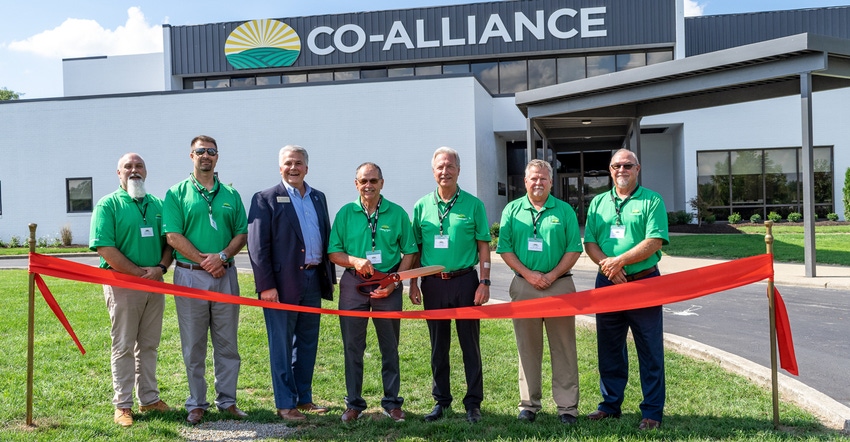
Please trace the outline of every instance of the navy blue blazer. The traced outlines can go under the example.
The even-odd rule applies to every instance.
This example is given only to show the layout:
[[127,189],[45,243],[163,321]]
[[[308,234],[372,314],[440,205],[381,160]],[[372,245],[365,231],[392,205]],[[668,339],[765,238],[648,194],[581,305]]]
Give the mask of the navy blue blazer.
[[[298,304],[303,288],[303,268],[305,260],[305,246],[299,221],[293,205],[289,201],[289,195],[282,181],[278,185],[254,194],[248,216],[248,246],[250,261],[253,269],[257,293],[273,288],[277,289],[280,302]],[[329,300],[333,299],[333,287],[336,282],[335,266],[328,258],[327,251],[331,226],[325,194],[313,188],[311,192],[311,198],[318,216],[320,233],[322,238],[322,261],[319,268],[322,297]]]

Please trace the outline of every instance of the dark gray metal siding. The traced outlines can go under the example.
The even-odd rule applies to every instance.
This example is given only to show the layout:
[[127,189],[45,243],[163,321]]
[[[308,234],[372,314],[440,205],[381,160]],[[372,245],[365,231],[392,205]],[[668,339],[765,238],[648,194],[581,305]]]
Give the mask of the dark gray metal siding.
[[754,43],[801,33],[809,33],[848,39],[850,35],[850,6],[823,8],[722,15],[685,18],[686,56],[691,56]]
[[[314,67],[330,67],[421,62],[428,59],[466,58],[475,59],[505,55],[552,51],[600,50],[606,48],[616,48],[673,45],[675,41],[675,0],[524,0],[520,1],[504,1],[450,6],[276,19],[291,26],[300,36],[302,47],[300,57],[290,69]],[[394,21],[401,21],[416,46],[416,19],[425,20],[425,40],[441,40],[442,17],[451,17],[451,38],[467,38],[467,16],[476,15],[476,34],[479,39],[491,14],[499,14],[513,41],[514,33],[514,14],[521,11],[533,21],[537,10],[544,10],[544,23],[557,9],[568,8],[577,10],[594,7],[607,7],[604,17],[607,33],[605,37],[559,39],[546,32],[546,38],[539,41],[527,32],[523,41],[506,42],[500,38],[492,38],[485,44],[409,49],[398,43],[388,51],[381,50],[384,43],[368,42],[360,51],[349,54],[337,50],[326,56],[315,55],[307,47],[307,36],[317,26],[327,26],[336,29],[345,24],[355,24],[364,29],[367,35],[381,34],[387,37]],[[236,71],[226,60],[223,52],[225,41],[230,33],[244,21],[188,26],[175,26],[171,27],[172,73],[179,76],[223,74]],[[573,18],[561,18],[558,23],[562,29],[571,26],[580,31],[580,13]],[[333,38],[323,35],[316,42],[326,47]]]

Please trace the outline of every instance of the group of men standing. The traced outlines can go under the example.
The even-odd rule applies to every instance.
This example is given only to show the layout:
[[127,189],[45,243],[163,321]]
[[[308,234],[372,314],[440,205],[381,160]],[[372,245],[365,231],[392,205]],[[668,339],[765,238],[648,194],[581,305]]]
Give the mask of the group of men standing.
[[[402,207],[383,197],[384,178],[380,166],[367,161],[355,169],[356,200],[341,207],[331,224],[325,194],[306,184],[309,156],[305,148],[289,144],[279,151],[280,184],[254,194],[247,216],[237,190],[220,182],[214,171],[220,153],[215,139],[200,135],[191,141],[192,174],[168,190],[164,202],[144,191],[145,162],[138,154],[128,153],[118,161],[119,189],[101,199],[93,213],[90,246],[100,254],[103,268],[159,281],[174,261],[174,284],[236,296],[240,294],[233,258],[247,243],[258,297],[265,301],[319,308],[322,299],[331,299],[336,281],[334,263],[345,269],[340,280],[339,309],[357,311],[401,311],[404,284],[369,285],[373,274],[398,272],[421,266],[440,265],[443,271],[409,281],[409,299],[427,310],[484,305],[490,298],[490,231],[483,202],[458,186],[461,159],[455,150],[441,146],[431,158],[437,188],[415,203],[412,219]],[[498,252],[515,274],[509,290],[512,302],[576,292],[570,273],[583,248],[574,209],[551,195],[553,168],[543,160],[531,160],[525,170],[526,195],[508,204],[502,213]],[[659,195],[636,184],[640,167],[634,153],[620,149],[610,161],[614,188],[593,200],[588,215],[584,247],[589,257],[600,266],[597,287],[658,275],[659,248],[667,242],[666,211]],[[171,410],[159,397],[155,371],[164,305],[163,295],[103,286],[111,320],[114,421],[121,426],[133,425],[133,387],[142,412]],[[201,422],[208,407],[205,368],[208,335],[212,340],[217,409],[239,419],[247,415],[235,405],[240,361],[237,340],[239,305],[176,296],[175,301],[189,392],[185,405],[190,425]],[[597,316],[599,363],[603,401],[588,419],[619,418],[627,374],[626,333],[633,330],[641,367],[643,430],[660,427],[665,397],[661,306]],[[552,390],[561,423],[576,423],[579,396],[574,317],[513,320],[519,355],[520,420],[533,422],[542,407],[541,376],[543,326],[547,331],[552,363]],[[276,415],[287,421],[304,421],[307,413],[326,413],[329,409],[313,402],[312,381],[318,345],[320,315],[266,307],[265,314]],[[346,389],[343,423],[357,420],[368,406],[362,395],[364,358],[368,318],[340,315]],[[406,420],[400,391],[399,346],[400,320],[373,318],[380,350],[384,413],[396,422]],[[479,319],[455,319],[455,329],[463,357],[466,391],[462,401],[468,422],[479,422],[484,392]],[[428,320],[431,354],[433,409],[423,417],[428,423],[443,418],[452,406],[450,375],[451,320]]]

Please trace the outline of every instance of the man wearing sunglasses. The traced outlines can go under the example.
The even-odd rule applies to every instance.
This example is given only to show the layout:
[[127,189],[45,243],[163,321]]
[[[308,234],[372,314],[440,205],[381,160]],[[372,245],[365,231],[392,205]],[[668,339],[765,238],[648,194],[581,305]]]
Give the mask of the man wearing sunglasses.
[[[609,191],[596,196],[589,205],[585,233],[585,252],[599,267],[596,283],[596,288],[631,282],[660,275],[657,265],[661,257],[661,246],[668,243],[668,226],[665,204],[659,194],[638,185],[640,166],[635,153],[622,148],[613,155],[610,164],[610,172],[615,186]],[[638,356],[643,400],[640,405],[642,415],[639,430],[659,429],[662,420],[666,392],[665,385],[662,305],[651,307],[596,315],[598,362],[602,400],[597,410],[589,414],[587,418],[594,421],[609,418],[619,418],[628,376],[628,363],[626,341],[628,330],[632,332]]]
[[[309,158],[305,148],[295,145],[287,145],[278,152],[281,181],[276,185],[253,195],[249,212],[248,247],[255,280],[256,291],[261,300],[319,308],[323,298],[331,301],[336,280],[334,267],[327,257],[328,240],[331,227],[325,194],[305,183]],[[320,321],[320,314],[298,312],[266,308],[264,313],[269,349],[273,392],[278,417],[287,421],[304,421],[306,417],[303,412],[323,414],[329,409],[315,404],[312,394],[312,383],[318,345]]]
[[[186,180],[176,184],[167,191],[163,208],[163,228],[169,244],[176,250],[174,284],[238,296],[240,292],[233,257],[244,247],[247,237],[247,219],[240,195],[235,189],[220,182],[215,174],[215,167],[219,158],[217,143],[212,137],[202,135],[192,139],[189,155],[193,163],[193,171]],[[200,422],[209,406],[205,376],[208,332],[212,340],[216,395],[215,404],[221,412],[241,419],[248,415],[236,406],[237,381],[241,363],[237,343],[237,329],[239,318],[239,305],[176,296],[175,300],[184,362],[186,366],[189,394],[184,406],[188,412],[187,422],[194,425]]]
[[[381,194],[384,181],[379,165],[366,162],[356,168],[354,184],[359,193],[358,199],[341,207],[334,220],[328,251],[331,261],[346,269],[340,281],[339,310],[376,311],[401,311],[403,302],[403,285],[399,283],[365,292],[358,288],[365,278],[372,276],[376,270],[385,273],[408,270],[411,266],[418,248],[413,235],[408,214],[400,206],[385,199]],[[363,356],[366,348],[367,318],[340,316],[340,325],[344,350],[346,391],[346,408],[341,420],[347,423],[359,418],[368,405],[362,396],[363,374]],[[383,396],[381,403],[385,415],[397,422],[405,421],[405,414],[402,409],[404,399],[398,395],[400,387],[400,377],[398,349],[400,330],[400,319],[373,319],[382,359]]]

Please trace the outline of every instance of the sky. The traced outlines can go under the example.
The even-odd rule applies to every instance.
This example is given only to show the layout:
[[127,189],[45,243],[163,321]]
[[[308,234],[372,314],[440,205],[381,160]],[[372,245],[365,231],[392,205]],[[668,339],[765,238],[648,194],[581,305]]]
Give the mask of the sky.
[[[23,94],[22,99],[63,97],[62,59],[105,55],[109,56],[161,52],[163,42],[161,24],[188,25],[270,18],[278,18],[470,3],[476,0],[361,0],[356,2],[339,0],[202,0],[0,0],[0,10],[6,11],[6,18],[0,22],[0,86]],[[849,0],[685,0],[685,16],[693,16],[833,6],[850,4]]]

